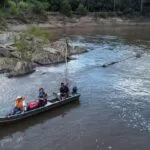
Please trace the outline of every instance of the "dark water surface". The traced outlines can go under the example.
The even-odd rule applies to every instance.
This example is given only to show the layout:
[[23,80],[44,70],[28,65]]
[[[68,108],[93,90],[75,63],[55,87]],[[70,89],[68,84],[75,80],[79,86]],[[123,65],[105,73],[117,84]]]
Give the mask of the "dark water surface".
[[[0,127],[0,150],[6,149],[7,150],[25,150],[29,149],[34,150],[150,150],[150,53],[150,28],[135,27],[111,28],[72,29],[64,30],[57,30],[57,34],[62,34],[69,37],[71,44],[75,46],[79,45],[88,48],[89,52],[84,54],[73,56],[78,59],[69,62],[68,66],[69,72],[69,79],[70,85],[77,84],[81,95],[80,102],[78,102],[68,105],[56,110],[33,117],[9,126]],[[0,96],[0,113],[1,115],[10,109],[13,105],[14,100],[17,95],[25,95],[27,100],[31,101],[37,97],[38,87],[44,87],[49,94],[57,90],[61,81],[65,79],[64,72],[65,64],[60,64],[50,67],[39,67],[35,73],[25,77],[11,79],[7,79],[4,75],[0,75],[0,89],[1,87]],[[102,64],[117,60],[121,60],[130,56],[135,56],[138,52],[143,56],[139,58],[132,58],[126,61],[104,68],[101,67]],[[4,108],[9,105],[8,110]]]

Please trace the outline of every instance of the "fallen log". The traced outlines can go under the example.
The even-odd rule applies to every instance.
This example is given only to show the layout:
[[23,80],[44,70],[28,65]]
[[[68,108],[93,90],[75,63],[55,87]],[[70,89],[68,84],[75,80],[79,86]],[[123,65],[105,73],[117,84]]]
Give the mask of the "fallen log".
[[128,57],[122,60],[115,61],[109,62],[111,63],[106,63],[100,66],[104,68],[107,67],[111,65],[113,65],[117,63],[123,62],[127,60],[135,57],[136,58],[140,58],[142,54],[143,53],[139,53],[133,56]]

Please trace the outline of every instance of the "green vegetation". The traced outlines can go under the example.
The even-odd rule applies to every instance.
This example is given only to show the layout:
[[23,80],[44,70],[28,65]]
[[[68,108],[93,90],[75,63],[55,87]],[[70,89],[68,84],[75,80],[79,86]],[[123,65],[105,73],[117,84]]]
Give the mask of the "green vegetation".
[[47,18],[47,16],[45,12],[49,11],[52,12],[60,12],[65,15],[70,16],[73,14],[76,14],[80,16],[85,15],[90,12],[94,12],[97,18],[98,17],[103,17],[103,18],[115,16],[120,16],[135,17],[140,15],[149,16],[150,16],[150,1],[148,0],[0,0],[0,29],[6,28],[5,27],[5,20],[14,18],[26,23],[35,22],[43,21],[45,22]]
[[60,10],[60,12],[68,16],[72,15],[71,14],[72,9],[70,4],[69,1],[70,0],[62,0]]
[[[44,13],[44,11],[54,11],[61,12],[66,15],[71,15],[71,12],[77,12],[77,14],[82,15],[86,14],[88,12],[121,12],[124,14],[134,14],[134,12],[137,12],[143,14],[150,14],[147,12],[150,12],[150,1],[148,0],[1,0],[0,3],[0,9],[2,9],[6,12],[8,12],[13,15],[16,15],[25,10],[37,13]],[[1,14],[0,12],[0,16],[1,18]]]
[[48,34],[43,30],[39,28],[32,26],[28,28],[25,32],[20,34],[19,36],[14,36],[14,42],[18,52],[19,52],[20,56],[21,59],[27,61],[31,61],[32,57],[32,54],[37,50],[42,50],[43,46],[44,43],[48,42]]
[[86,15],[87,13],[87,8],[85,7],[84,6],[81,2],[76,10],[76,13],[79,15]]

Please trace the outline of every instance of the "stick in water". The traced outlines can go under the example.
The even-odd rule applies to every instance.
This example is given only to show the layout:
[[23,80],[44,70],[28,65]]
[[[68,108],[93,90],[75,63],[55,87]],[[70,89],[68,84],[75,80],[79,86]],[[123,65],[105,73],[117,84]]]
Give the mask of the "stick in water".
[[138,53],[134,56],[131,56],[124,59],[123,60],[115,61],[108,63],[102,64],[104,65],[100,66],[104,68],[109,66],[111,65],[115,65],[114,64],[128,60],[128,59],[136,57],[136,58],[140,58],[142,54],[143,53]]

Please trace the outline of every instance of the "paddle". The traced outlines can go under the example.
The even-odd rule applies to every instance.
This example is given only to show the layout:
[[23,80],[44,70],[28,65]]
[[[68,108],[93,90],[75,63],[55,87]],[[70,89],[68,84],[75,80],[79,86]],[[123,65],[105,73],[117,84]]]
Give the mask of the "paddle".
[[109,62],[111,63],[106,63],[100,66],[104,68],[109,66],[112,65],[113,65],[117,63],[125,61],[131,58],[135,58],[133,57],[140,58],[142,54],[143,53],[137,53],[136,55],[128,57],[122,60],[115,61]]

